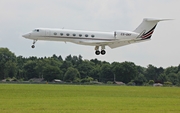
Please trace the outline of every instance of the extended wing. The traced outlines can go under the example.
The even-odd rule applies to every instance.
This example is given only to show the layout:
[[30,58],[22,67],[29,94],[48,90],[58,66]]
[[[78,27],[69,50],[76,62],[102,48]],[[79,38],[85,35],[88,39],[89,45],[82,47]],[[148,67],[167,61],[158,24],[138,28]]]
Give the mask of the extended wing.
[[128,45],[133,43],[137,43],[147,41],[151,39],[147,39],[145,40],[134,40],[124,41],[120,41],[112,42],[107,44],[111,49],[123,46]]
[[75,42],[73,43],[76,43],[84,45],[96,46],[107,45],[112,43],[116,41],[117,40],[108,39],[110,40],[90,40],[82,41],[84,40]]
[[144,40],[140,39],[136,38],[138,39],[128,40],[120,40],[116,39],[104,40],[87,40],[85,41],[81,40],[83,41],[72,42],[75,43],[85,45],[96,46],[100,46],[105,45],[103,46],[108,46],[113,49],[114,48],[115,48],[127,45],[134,43],[142,42],[150,40],[151,39],[148,39]]

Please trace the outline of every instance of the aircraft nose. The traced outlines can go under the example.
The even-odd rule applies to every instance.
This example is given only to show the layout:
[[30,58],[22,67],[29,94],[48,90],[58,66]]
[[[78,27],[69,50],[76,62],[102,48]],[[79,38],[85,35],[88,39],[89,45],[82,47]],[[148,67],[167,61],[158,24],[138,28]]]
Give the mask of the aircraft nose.
[[22,36],[22,37],[27,38],[31,37],[30,36],[30,33],[28,33],[23,35]]

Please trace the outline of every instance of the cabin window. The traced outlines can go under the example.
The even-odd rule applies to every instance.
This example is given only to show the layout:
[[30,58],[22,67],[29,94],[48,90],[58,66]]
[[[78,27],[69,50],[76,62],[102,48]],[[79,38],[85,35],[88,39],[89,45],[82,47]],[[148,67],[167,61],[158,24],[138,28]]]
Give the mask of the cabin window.
[[39,29],[35,29],[34,32],[39,32]]
[[63,33],[60,33],[61,36],[63,36]]
[[91,35],[91,37],[95,37],[95,35]]
[[87,33],[85,36],[86,37],[88,37]]
[[54,34],[55,35],[57,35],[56,31]]
[[71,34],[68,33],[65,35],[69,36]]
[[73,34],[73,36],[76,36],[76,34]]
[[82,34],[79,34],[80,37],[82,37]]

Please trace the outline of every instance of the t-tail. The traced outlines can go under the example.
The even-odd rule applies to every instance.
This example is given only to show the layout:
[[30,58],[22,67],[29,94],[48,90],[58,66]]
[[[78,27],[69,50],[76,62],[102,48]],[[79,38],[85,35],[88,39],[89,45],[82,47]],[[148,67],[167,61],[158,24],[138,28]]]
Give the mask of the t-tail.
[[133,31],[140,34],[139,35],[137,38],[140,38],[141,40],[150,39],[156,27],[158,22],[160,21],[171,20],[169,19],[162,19],[150,18],[147,18],[143,19],[142,23]]

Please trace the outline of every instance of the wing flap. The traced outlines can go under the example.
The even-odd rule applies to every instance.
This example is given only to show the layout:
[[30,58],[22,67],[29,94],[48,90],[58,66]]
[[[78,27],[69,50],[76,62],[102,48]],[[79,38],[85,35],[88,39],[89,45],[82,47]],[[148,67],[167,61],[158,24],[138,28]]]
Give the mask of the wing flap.
[[78,41],[78,44],[87,45],[94,46],[107,45],[110,43],[112,43],[112,41]]
[[111,49],[116,48],[122,46],[123,46],[131,44],[131,41],[121,41],[117,42],[109,43],[108,45]]

